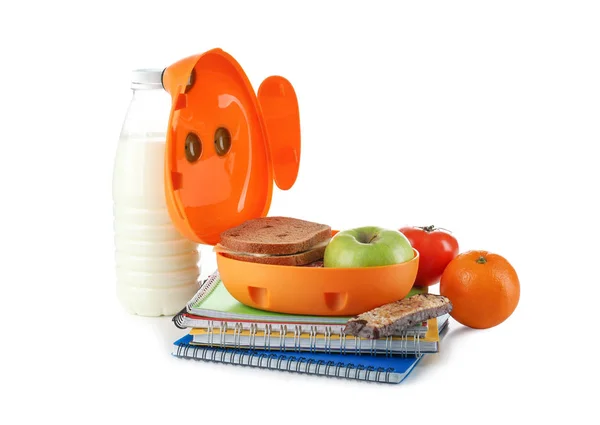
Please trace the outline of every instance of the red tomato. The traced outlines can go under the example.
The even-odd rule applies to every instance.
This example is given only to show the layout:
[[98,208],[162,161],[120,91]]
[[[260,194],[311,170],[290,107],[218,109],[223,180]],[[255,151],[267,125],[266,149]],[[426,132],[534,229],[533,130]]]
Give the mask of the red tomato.
[[418,271],[414,286],[430,286],[438,283],[446,267],[459,253],[459,248],[457,240],[449,233],[433,226],[425,227],[406,227],[399,229],[409,240],[412,246],[418,251],[420,255]]

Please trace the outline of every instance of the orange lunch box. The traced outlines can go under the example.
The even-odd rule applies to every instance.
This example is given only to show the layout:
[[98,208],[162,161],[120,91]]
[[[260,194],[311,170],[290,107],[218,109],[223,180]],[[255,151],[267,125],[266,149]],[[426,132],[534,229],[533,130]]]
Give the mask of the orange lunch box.
[[239,261],[217,254],[217,263],[222,281],[232,296],[242,303],[259,309],[294,314],[351,316],[367,311],[384,304],[404,298],[412,288],[417,273],[419,258],[418,252],[414,249],[415,257],[407,262],[389,266],[357,268],[300,267],[273,265]]
[[[166,68],[162,77],[163,86],[173,98],[167,134],[164,175],[166,200],[172,221],[182,235],[200,244],[217,245],[221,233],[250,219],[267,216],[271,201],[273,180],[281,190],[289,190],[296,181],[300,159],[300,125],[297,98],[291,83],[283,77],[273,76],[263,80],[256,94],[243,70],[233,57],[220,49],[213,49],[202,54],[188,57]],[[404,298],[409,293],[417,274],[419,256],[416,250],[414,258],[407,262],[390,266],[359,268],[329,268],[268,265],[230,259],[217,252],[217,265],[223,283],[232,296],[242,303],[259,309],[294,314],[349,316],[358,314],[384,304]]]

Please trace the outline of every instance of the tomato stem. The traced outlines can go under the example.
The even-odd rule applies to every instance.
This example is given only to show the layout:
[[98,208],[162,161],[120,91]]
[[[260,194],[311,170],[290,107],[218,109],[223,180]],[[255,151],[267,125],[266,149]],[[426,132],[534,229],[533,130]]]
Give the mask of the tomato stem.
[[449,233],[453,233],[449,230],[444,228],[435,227],[434,225],[429,225],[431,226],[425,226],[417,227],[420,229],[424,231],[429,233],[434,231],[437,230],[441,230],[445,231]]
[[482,256],[480,256],[476,261],[476,263],[480,264],[484,264],[488,261]]

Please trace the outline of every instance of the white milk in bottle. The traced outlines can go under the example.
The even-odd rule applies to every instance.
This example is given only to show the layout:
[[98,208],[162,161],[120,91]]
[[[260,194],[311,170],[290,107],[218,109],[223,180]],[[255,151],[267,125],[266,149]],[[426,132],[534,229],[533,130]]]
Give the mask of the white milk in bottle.
[[197,291],[200,271],[197,245],[181,236],[172,223],[166,205],[163,177],[166,133],[170,109],[170,98],[162,88],[161,79],[162,70],[139,70],[133,72],[132,81],[133,96],[122,128],[114,166],[113,185],[115,244],[117,295],[123,307],[131,313],[146,316],[172,315],[181,310]]

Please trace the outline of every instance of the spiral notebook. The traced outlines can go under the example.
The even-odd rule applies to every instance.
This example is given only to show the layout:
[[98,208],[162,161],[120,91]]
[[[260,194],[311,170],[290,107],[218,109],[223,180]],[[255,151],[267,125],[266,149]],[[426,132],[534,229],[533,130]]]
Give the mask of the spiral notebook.
[[424,356],[395,357],[377,356],[369,356],[317,353],[304,353],[300,354],[278,351],[250,350],[221,348],[205,346],[191,345],[192,335],[186,335],[178,340],[173,344],[172,355],[179,358],[231,364],[259,368],[332,377],[397,384],[403,381]]
[[[326,335],[341,335],[349,317],[339,316],[318,316],[296,315],[264,311],[247,306],[239,302],[227,291],[220,278],[218,272],[214,272],[203,282],[195,295],[180,312],[173,317],[174,324],[181,329],[190,328],[206,329],[209,333],[216,329],[223,331],[254,333],[259,332],[271,333],[275,331],[284,332],[288,330],[302,334],[309,334],[316,333]],[[421,338],[425,337],[428,329],[427,321],[404,330],[402,335],[410,337],[417,336]]]

